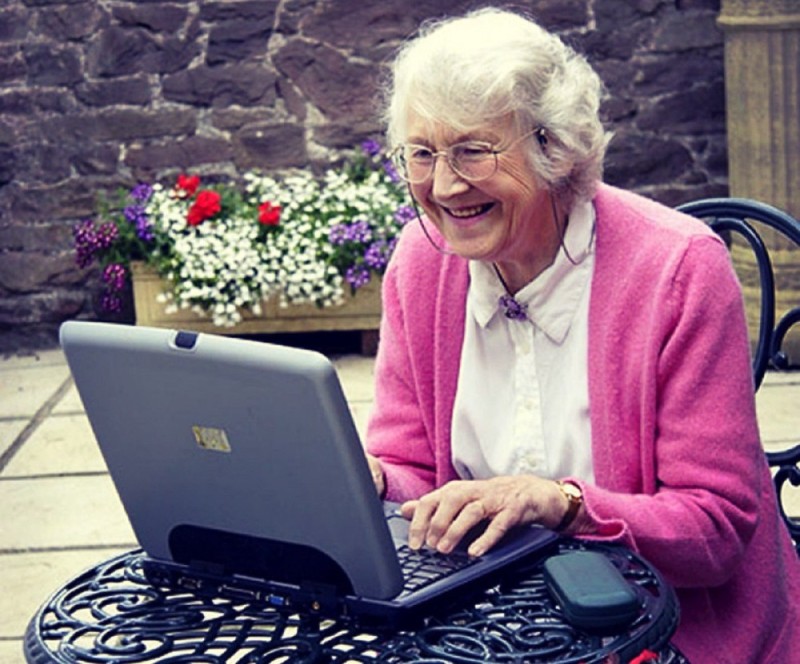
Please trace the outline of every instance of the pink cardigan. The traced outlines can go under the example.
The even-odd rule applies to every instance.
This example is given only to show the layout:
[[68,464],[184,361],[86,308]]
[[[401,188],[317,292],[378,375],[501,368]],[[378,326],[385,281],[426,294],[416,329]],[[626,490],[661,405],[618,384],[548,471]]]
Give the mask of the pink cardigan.
[[[723,243],[701,223],[641,197],[602,185],[594,201],[597,217],[596,256],[589,315],[589,388],[595,485],[583,485],[586,506],[599,540],[621,542],[647,557],[677,590],[683,619],[673,640],[693,663],[787,662],[800,642],[800,564],[777,512],[775,494],[759,440],[744,313],[739,286]],[[387,476],[387,497],[396,501],[416,497],[457,477],[450,460],[450,431],[463,337],[468,274],[465,260],[435,252],[415,222],[405,230],[383,282],[384,311],[376,369],[376,401],[367,434],[368,449],[382,460]]]

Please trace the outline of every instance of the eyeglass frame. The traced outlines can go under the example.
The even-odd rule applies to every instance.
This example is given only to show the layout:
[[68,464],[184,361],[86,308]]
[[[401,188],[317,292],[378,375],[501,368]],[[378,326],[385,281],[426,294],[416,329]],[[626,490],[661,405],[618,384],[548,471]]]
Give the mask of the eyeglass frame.
[[[498,155],[508,151],[527,138],[536,135],[540,145],[544,149],[547,144],[547,137],[544,127],[538,126],[529,132],[515,139],[508,145],[502,148],[494,148],[491,143],[480,141],[462,141],[449,146],[444,150],[434,151],[426,146],[416,143],[400,144],[395,147],[390,156],[395,163],[398,175],[401,179],[410,184],[421,184],[429,180],[434,175],[437,157],[444,157],[451,170],[461,178],[470,182],[478,182],[487,180],[496,174],[498,167]],[[494,167],[488,175],[477,178],[468,176],[463,173],[456,167],[452,153],[453,149],[465,145],[473,145],[488,146],[486,153],[494,158]],[[416,146],[430,151],[432,160],[429,172],[423,179],[411,180],[407,163],[403,155],[403,151],[410,146]]]

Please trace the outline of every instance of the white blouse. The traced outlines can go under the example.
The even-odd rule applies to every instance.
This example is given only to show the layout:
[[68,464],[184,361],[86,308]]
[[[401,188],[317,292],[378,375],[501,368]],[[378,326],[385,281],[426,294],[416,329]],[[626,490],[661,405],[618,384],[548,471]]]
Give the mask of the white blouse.
[[481,479],[499,475],[534,474],[547,478],[573,477],[593,482],[588,389],[588,312],[594,260],[594,210],[591,203],[580,203],[571,211],[564,242],[575,265],[561,248],[553,264],[516,294],[514,299],[527,306],[528,321],[508,319],[497,302],[506,292],[491,264],[471,260],[464,340],[452,425],[452,460],[459,477]]

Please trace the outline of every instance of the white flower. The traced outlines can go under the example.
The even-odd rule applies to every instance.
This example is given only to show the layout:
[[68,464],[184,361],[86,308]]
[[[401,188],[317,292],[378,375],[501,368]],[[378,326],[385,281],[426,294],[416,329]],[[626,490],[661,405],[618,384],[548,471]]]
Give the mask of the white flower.
[[[215,325],[232,326],[240,322],[245,309],[260,316],[263,301],[276,297],[280,307],[309,302],[323,307],[341,305],[349,285],[345,278],[349,267],[359,265],[381,274],[383,266],[366,265],[365,254],[369,242],[395,240],[402,224],[394,218],[398,207],[408,204],[404,187],[392,181],[382,169],[380,157],[351,168],[331,169],[318,178],[308,171],[293,171],[282,177],[246,172],[239,192],[234,185],[200,186],[220,192],[223,211],[195,226],[187,224],[187,212],[196,197],[177,197],[172,189],[156,184],[144,210],[157,238],[146,258],[173,287],[157,299],[171,310],[188,309],[211,317]],[[262,227],[258,222],[260,204],[267,202],[280,208],[279,224]],[[345,229],[356,222],[368,225],[370,241],[350,237]]]

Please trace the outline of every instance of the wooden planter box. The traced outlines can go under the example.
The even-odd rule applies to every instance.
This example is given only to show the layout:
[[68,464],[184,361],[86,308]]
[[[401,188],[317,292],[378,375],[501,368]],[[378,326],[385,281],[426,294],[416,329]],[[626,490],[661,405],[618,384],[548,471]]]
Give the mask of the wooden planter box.
[[170,314],[166,313],[164,304],[159,303],[157,298],[164,290],[163,282],[156,272],[142,263],[132,263],[131,267],[136,324],[143,326],[177,328],[209,333],[233,335],[354,330],[362,332],[362,352],[374,355],[381,312],[380,281],[373,280],[352,296],[348,294],[343,305],[322,308],[312,305],[295,305],[287,307],[280,307],[277,299],[262,302],[262,313],[259,317],[246,310],[242,310],[242,322],[232,327],[215,326],[211,320],[188,309],[182,309]]

